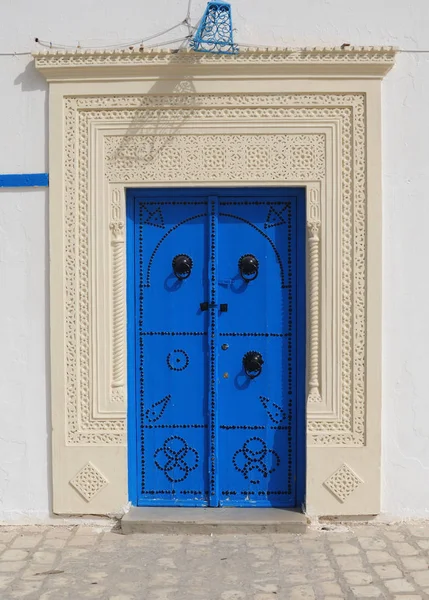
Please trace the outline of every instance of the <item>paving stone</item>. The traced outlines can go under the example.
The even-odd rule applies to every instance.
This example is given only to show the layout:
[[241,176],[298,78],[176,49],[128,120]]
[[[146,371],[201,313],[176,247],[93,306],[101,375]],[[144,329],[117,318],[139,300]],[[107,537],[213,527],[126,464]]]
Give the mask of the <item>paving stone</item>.
[[96,536],[80,535],[82,536],[74,537],[68,541],[68,546],[91,546],[95,544],[96,540]]
[[408,543],[404,542],[405,543],[397,543],[393,542],[392,545],[395,551],[401,556],[411,556],[416,555],[420,552],[419,551]]
[[15,538],[11,545],[12,548],[18,548],[29,549],[33,548],[39,544],[42,539],[42,535],[23,535]]
[[32,560],[34,563],[43,564],[52,564],[55,560],[57,558],[57,554],[55,552],[47,551],[43,551],[38,551],[34,552],[32,556]]
[[324,535],[326,535],[326,539],[330,542],[338,543],[341,542],[345,542],[353,538],[354,537],[353,532],[349,531],[345,531],[347,532],[328,532]]
[[372,575],[366,572],[362,571],[349,571],[344,573],[344,576],[348,584],[360,586],[361,585],[366,585],[372,583],[373,579]]
[[26,559],[29,553],[27,551],[23,550],[16,550],[10,549],[12,550],[5,550],[1,556],[1,560],[4,561],[16,561]]
[[0,573],[16,572],[28,565],[27,561],[23,560],[4,561],[1,557],[0,560]]
[[73,533],[72,529],[70,528],[65,528],[56,527],[49,529],[46,533],[46,538],[53,538],[66,539],[71,537]]
[[385,583],[386,586],[390,592],[411,592],[415,591],[415,587],[408,582],[404,578],[398,579],[386,580]]
[[340,595],[342,592],[340,585],[337,583],[327,582],[329,583],[321,583],[319,586],[324,594],[336,595]]
[[363,570],[362,558],[358,556],[350,556],[346,557],[335,557],[340,569],[345,571],[350,570]]
[[9,542],[16,537],[17,537],[18,533],[17,531],[0,531],[0,543],[7,543]]
[[289,584],[304,584],[308,582],[308,578],[307,574],[303,573],[289,573],[284,576],[285,577],[285,581]]
[[41,543],[40,548],[40,549],[44,550],[45,549],[61,549],[65,546],[67,541],[66,539],[56,538],[49,538],[51,539],[46,539]]
[[279,589],[278,585],[274,583],[262,582],[255,582],[254,581],[253,586],[257,592],[258,591],[271,594],[277,594]]
[[374,569],[378,575],[382,579],[395,579],[401,577],[402,573],[396,565],[389,564],[387,565],[380,565],[374,566]]
[[340,556],[355,555],[359,553],[359,549],[355,546],[346,543],[342,543],[340,544],[335,543],[331,545],[332,551],[336,556]]
[[49,526],[43,525],[24,525],[20,527],[14,527],[15,531],[19,528],[19,535],[36,534],[42,535],[46,532],[48,531]]
[[411,535],[415,537],[429,538],[429,524],[417,524],[415,525],[408,525],[407,528]]
[[368,551],[366,552],[367,560],[371,563],[381,563],[394,562],[395,558],[385,551]]
[[429,570],[425,571],[421,571],[411,572],[410,574],[419,586],[429,586]]
[[361,546],[364,550],[381,550],[385,548],[386,547],[386,543],[383,539],[372,537],[359,537],[358,540]]
[[278,561],[280,566],[281,567],[286,570],[290,573],[303,570],[303,564],[299,561],[294,556],[290,556],[286,558],[280,557]]
[[415,557],[403,557],[401,560],[402,564],[403,562],[404,568],[408,571],[423,570],[428,569],[429,563],[427,558]]
[[384,534],[386,538],[387,538],[392,541],[395,541],[400,542],[405,541],[405,537],[404,534],[397,531],[386,531]]
[[376,598],[384,595],[383,594],[381,589],[373,585],[366,586],[351,586],[351,590],[355,598]]
[[298,586],[296,587],[292,587],[289,591],[289,596],[290,600],[314,600],[316,596],[313,587],[309,586]]
[[[13,582],[14,578],[13,576],[0,575],[0,591],[7,589],[12,582]],[[1,597],[5,595],[0,596]]]
[[41,581],[19,581],[18,583],[14,584],[12,588],[8,593],[9,598],[13,599],[16,598],[23,598],[30,595],[30,594],[34,594],[38,591],[41,586],[43,582]]
[[355,530],[359,536],[366,537],[380,537],[380,531],[379,527],[372,525],[360,525]]
[[337,579],[337,573],[332,569],[312,569],[311,572],[311,577],[316,581],[333,581]]
[[318,541],[310,540],[308,541],[304,539],[301,543],[301,547],[307,552],[313,553],[319,553],[324,551],[324,542],[322,541]]
[[94,537],[98,535],[98,531],[97,528],[90,526],[79,526],[76,528],[75,535],[76,537],[85,536],[89,536],[93,538]]

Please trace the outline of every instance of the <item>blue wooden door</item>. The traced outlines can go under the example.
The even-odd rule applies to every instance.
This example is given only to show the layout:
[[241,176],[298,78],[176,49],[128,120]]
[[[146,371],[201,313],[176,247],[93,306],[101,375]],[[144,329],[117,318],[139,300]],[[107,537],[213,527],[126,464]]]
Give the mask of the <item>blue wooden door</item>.
[[136,505],[247,506],[294,506],[301,501],[304,459],[304,361],[305,357],[304,230],[305,202],[301,189],[231,189],[131,190],[128,195],[128,277],[130,494]]

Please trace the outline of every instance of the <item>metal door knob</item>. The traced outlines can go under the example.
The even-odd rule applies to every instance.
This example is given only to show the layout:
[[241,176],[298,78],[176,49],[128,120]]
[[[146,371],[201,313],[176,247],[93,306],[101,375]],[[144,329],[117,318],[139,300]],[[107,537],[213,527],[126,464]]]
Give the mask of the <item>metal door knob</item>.
[[251,254],[247,254],[240,257],[238,264],[240,274],[244,281],[248,282],[256,279],[258,275],[259,271],[259,262],[255,256]]
[[257,377],[261,374],[262,370],[262,366],[264,363],[262,356],[259,352],[255,351],[249,351],[244,355],[243,360],[243,366],[247,376],[252,379]]
[[182,280],[186,279],[190,276],[193,265],[193,261],[188,255],[184,254],[179,254],[174,257],[172,262],[172,266],[174,274],[177,278],[177,279]]

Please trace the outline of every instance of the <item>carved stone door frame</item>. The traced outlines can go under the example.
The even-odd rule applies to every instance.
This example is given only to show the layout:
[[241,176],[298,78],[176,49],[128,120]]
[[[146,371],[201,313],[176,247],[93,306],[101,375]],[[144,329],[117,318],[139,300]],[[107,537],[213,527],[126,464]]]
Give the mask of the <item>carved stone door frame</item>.
[[52,418],[54,513],[103,514],[117,513],[127,503],[126,406],[125,191],[127,187],[182,186],[302,186],[306,187],[308,238],[308,339],[307,474],[306,511],[313,515],[375,514],[379,511],[380,493],[381,333],[381,195],[380,98],[381,79],[394,64],[393,48],[350,48],[346,49],[248,50],[236,56],[201,55],[191,52],[111,52],[37,53],[36,66],[50,82],[50,228]]

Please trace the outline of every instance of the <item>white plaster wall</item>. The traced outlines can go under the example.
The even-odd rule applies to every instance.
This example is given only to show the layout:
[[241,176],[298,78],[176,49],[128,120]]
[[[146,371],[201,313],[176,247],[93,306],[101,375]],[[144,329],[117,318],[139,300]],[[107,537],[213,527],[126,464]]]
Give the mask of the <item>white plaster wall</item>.
[[[429,54],[399,54],[396,66],[383,84],[384,240],[383,361],[379,368],[383,370],[383,512],[396,516],[429,516],[429,310],[427,306],[429,282],[426,235],[429,212]],[[49,417],[48,322],[47,194],[46,190],[0,191],[0,519],[43,518],[49,514]],[[236,39],[247,44],[300,46],[311,45],[337,45],[346,42],[357,45],[394,45],[404,48],[429,50],[429,9],[426,0],[306,0],[293,3],[280,0],[232,0]],[[35,49],[34,36],[68,45],[98,46],[137,40],[178,23],[185,16],[188,0],[159,0],[153,3],[130,0],[76,0],[67,3],[56,0],[4,0],[0,28],[0,53]],[[0,172],[42,172],[47,170],[47,113],[46,84],[33,68],[30,56],[0,57]],[[191,16],[194,24],[201,14],[206,2],[193,0]],[[161,41],[186,35],[185,26],[164,36]]]
[[49,516],[48,421],[48,408],[47,399],[49,395],[48,375],[47,318],[47,191],[0,190],[0,415],[0,519],[37,519]]

